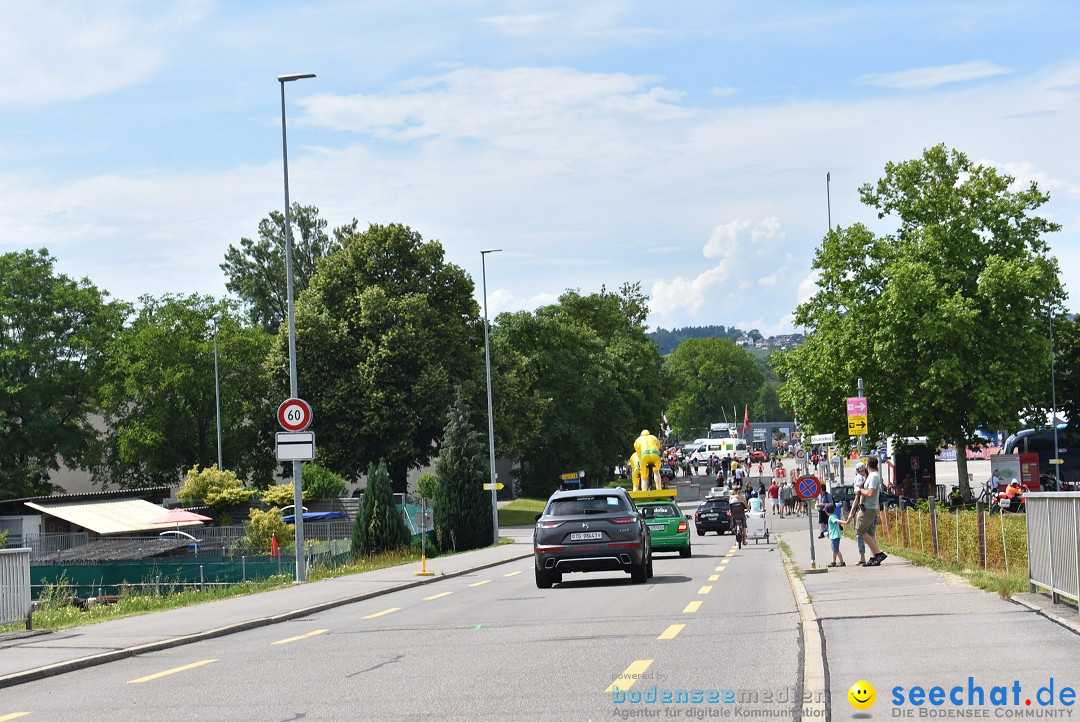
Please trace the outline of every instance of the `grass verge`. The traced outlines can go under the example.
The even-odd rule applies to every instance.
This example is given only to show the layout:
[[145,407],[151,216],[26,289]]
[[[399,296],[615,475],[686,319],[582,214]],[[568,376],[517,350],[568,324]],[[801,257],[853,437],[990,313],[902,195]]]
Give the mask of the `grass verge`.
[[1007,576],[1004,571],[973,568],[964,564],[943,560],[933,555],[883,542],[878,544],[886,553],[907,559],[914,564],[935,570],[954,574],[963,578],[974,587],[998,594],[1004,599],[1009,599],[1015,593],[1027,592],[1029,587],[1027,577]]
[[777,541],[779,547],[784,555],[785,561],[791,568],[796,577],[801,581],[805,579],[805,572],[795,562],[793,556],[793,552],[791,548],[783,538],[782,536],[778,536]]
[[543,511],[547,501],[543,499],[521,497],[513,501],[505,507],[498,510],[499,526],[521,526],[526,525],[531,526],[535,524],[535,516]]

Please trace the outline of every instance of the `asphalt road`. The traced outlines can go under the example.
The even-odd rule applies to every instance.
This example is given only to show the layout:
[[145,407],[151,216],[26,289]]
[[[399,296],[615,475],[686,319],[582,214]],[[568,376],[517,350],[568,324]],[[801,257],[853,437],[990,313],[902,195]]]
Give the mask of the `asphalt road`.
[[[654,578],[644,585],[631,585],[626,574],[567,575],[566,582],[546,591],[535,588],[530,560],[512,562],[480,573],[394,593],[309,617],[5,689],[0,697],[0,721],[24,712],[27,720],[181,719],[280,720],[307,719],[608,719],[625,715],[700,718],[726,705],[707,702],[710,692],[718,699],[757,700],[741,705],[790,715],[796,706],[801,654],[797,611],[776,544],[761,544],[734,551],[731,536],[693,536],[694,557],[657,554]],[[633,699],[683,691],[702,690],[704,703],[651,704]],[[611,689],[616,683],[628,698],[622,703]]]

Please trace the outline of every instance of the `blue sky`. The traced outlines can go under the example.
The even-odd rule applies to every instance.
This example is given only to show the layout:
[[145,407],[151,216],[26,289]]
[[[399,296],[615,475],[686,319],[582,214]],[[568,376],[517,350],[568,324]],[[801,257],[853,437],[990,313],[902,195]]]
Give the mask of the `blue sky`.
[[638,280],[651,296],[653,326],[723,324],[775,333],[792,331],[790,313],[814,289],[809,265],[827,227],[825,175],[831,171],[832,222],[891,229],[858,202],[857,187],[880,176],[885,163],[915,157],[941,141],[1052,194],[1044,213],[1064,226],[1049,240],[1072,296],[1080,295],[1080,49],[1080,6],[1070,2],[542,2],[434,1],[424,2],[6,2],[0,38],[0,181],[0,252],[47,246],[62,272],[89,279],[119,298],[192,292],[225,294],[220,264],[228,246],[255,234],[259,219],[283,205],[278,74],[313,71],[319,77],[288,85],[291,198],[318,206],[330,224],[402,222],[445,245],[448,258],[480,279],[480,248],[501,247],[487,264],[491,313],[550,303],[567,287],[589,292]]

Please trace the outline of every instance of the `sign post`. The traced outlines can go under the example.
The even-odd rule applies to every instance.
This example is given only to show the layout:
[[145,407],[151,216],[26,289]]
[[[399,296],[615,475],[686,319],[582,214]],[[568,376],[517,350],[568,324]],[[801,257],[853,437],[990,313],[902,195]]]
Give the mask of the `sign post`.
[[[282,428],[287,432],[302,432],[310,425],[312,418],[312,407],[305,401],[297,397],[295,357],[295,347],[292,298],[291,269],[290,264],[289,283],[290,378],[291,397],[282,402],[277,411],[277,418]],[[302,486],[301,475],[302,461],[295,459],[292,462],[294,498],[294,506],[302,511],[294,516],[296,573],[295,582],[303,582],[307,580],[306,550],[302,506]],[[288,202],[286,202],[286,250],[291,251],[291,236],[288,218]],[[314,452],[314,438],[311,442],[312,456]],[[284,84],[282,84],[283,109],[284,107]]]
[[799,498],[807,501],[808,505],[808,516],[810,540],[811,570],[817,570],[815,551],[815,541],[813,525],[813,520],[811,504],[811,500],[819,496],[821,489],[820,481],[814,476],[807,475],[798,478],[795,483],[795,489],[796,493]]

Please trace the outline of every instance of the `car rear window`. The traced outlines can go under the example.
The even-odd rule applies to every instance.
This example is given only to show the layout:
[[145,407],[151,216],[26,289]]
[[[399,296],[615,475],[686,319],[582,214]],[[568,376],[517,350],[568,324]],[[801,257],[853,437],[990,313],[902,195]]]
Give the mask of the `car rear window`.
[[705,511],[726,511],[729,506],[728,500],[714,500],[705,502],[701,507],[700,510]]
[[597,495],[598,496],[564,498],[551,501],[546,512],[549,516],[560,516],[605,513],[628,510],[620,497],[611,495]]

